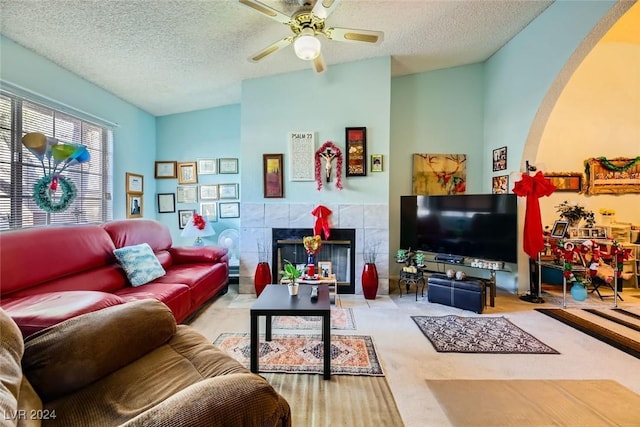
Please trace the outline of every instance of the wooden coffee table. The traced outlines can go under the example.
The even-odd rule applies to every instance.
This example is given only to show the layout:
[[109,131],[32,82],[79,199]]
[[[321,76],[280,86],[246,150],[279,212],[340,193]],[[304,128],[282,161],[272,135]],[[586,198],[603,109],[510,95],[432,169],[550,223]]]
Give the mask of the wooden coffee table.
[[310,301],[312,286],[307,285],[299,286],[298,296],[290,296],[288,292],[288,286],[284,285],[271,284],[266,286],[250,310],[251,321],[250,340],[250,370],[254,373],[259,373],[259,316],[266,316],[265,340],[271,342],[272,316],[322,316],[323,359],[324,363],[323,371],[325,380],[329,380],[331,375],[330,368],[330,327],[331,323],[330,318],[331,312],[330,305],[329,290],[327,285],[318,284],[318,299],[315,303]]

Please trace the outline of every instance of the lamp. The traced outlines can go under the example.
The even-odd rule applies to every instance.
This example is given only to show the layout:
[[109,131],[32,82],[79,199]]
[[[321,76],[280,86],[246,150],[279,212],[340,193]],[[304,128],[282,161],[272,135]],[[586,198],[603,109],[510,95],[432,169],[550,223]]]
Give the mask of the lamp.
[[185,226],[181,234],[182,237],[195,237],[193,246],[204,246],[204,241],[203,243],[202,237],[210,236],[216,234],[210,223],[205,220],[200,214],[194,213]]
[[319,56],[321,48],[321,43],[315,36],[315,31],[311,28],[307,27],[302,30],[294,43],[294,51],[299,58],[303,60],[313,60]]

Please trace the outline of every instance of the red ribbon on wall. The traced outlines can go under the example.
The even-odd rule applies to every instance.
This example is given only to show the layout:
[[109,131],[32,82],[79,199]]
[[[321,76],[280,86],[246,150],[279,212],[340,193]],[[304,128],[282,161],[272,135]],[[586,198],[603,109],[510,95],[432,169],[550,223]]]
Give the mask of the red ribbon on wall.
[[326,207],[322,205],[318,205],[312,212],[316,219],[314,226],[314,235],[320,235],[322,230],[324,232],[324,236],[325,240],[328,240],[330,236],[330,230],[328,218],[332,213],[332,211]]

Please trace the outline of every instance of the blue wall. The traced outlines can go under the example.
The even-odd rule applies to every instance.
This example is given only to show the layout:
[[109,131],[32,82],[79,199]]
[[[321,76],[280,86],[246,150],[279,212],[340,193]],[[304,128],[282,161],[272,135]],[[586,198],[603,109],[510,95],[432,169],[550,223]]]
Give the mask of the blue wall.
[[155,117],[133,106],[110,93],[26,49],[7,38],[0,36],[0,53],[1,77],[3,81],[25,88],[42,96],[49,98],[119,125],[114,127],[113,202],[115,219],[126,218],[125,173],[130,172],[144,176],[144,193],[143,216],[149,218],[155,218],[155,197],[156,187],[154,177],[154,160],[156,156],[156,134]]
[[[240,158],[240,105],[236,104],[222,107],[160,117],[156,118],[157,142],[157,160],[162,160],[184,162],[193,162],[199,159]],[[190,244],[192,239],[180,237],[180,232],[177,221],[177,214],[173,213],[157,214],[157,219],[167,224],[170,228],[174,242]],[[198,175],[198,185],[205,184],[240,183],[240,174],[216,174],[214,175]],[[157,193],[176,193],[177,179],[157,179]],[[228,228],[238,228],[239,219],[219,219],[211,225],[217,233]],[[200,213],[200,202],[193,204],[177,203],[176,210],[193,209]],[[217,242],[216,235],[205,239],[212,244]],[[242,173],[244,161],[239,162],[240,173]],[[241,198],[245,189],[242,185],[240,189]]]

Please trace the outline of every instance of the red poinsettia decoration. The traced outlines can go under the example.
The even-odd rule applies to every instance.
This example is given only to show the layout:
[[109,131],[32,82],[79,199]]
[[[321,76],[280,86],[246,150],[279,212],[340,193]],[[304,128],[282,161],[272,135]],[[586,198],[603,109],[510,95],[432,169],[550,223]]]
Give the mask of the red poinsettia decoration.
[[195,228],[202,230],[206,227],[206,223],[202,215],[195,213],[194,213],[192,217],[192,221]]

